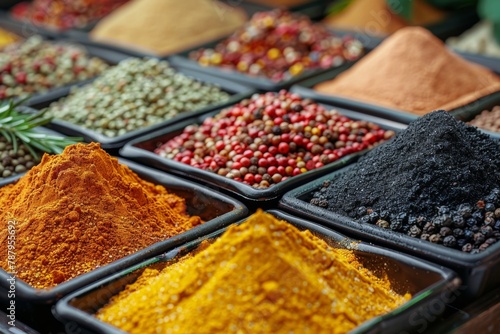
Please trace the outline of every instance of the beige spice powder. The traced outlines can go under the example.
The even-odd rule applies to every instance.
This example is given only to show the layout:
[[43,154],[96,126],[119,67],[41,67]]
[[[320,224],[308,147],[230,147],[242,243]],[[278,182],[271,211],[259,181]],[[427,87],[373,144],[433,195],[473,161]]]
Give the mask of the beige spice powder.
[[159,55],[166,55],[181,51],[229,35],[246,22],[247,16],[241,9],[229,6],[213,0],[133,0],[121,7],[101,21],[91,32],[91,38],[95,41],[107,43],[118,46]]

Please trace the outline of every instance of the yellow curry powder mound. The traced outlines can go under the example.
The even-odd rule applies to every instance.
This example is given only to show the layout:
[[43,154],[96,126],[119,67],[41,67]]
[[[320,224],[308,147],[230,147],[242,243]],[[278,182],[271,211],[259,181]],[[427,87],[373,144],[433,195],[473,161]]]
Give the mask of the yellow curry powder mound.
[[[48,288],[126,256],[202,223],[200,217],[187,215],[185,199],[171,193],[162,186],[145,181],[127,167],[101,149],[99,143],[70,145],[59,155],[44,155],[40,164],[32,169],[16,183],[0,188],[0,242],[6,245],[9,234],[7,225],[10,221],[15,222],[15,244],[17,277],[36,288]],[[9,270],[7,247],[0,247],[0,267]]]
[[375,276],[358,262],[353,252],[346,249],[334,248],[308,231],[300,231],[293,226],[270,215],[259,211],[241,225],[230,227],[218,240],[192,255],[188,255],[162,270],[146,269],[136,282],[128,286],[97,313],[98,318],[131,333],[292,333],[345,333],[369,319],[386,313],[405,303],[411,296],[401,296],[391,290],[389,281]]

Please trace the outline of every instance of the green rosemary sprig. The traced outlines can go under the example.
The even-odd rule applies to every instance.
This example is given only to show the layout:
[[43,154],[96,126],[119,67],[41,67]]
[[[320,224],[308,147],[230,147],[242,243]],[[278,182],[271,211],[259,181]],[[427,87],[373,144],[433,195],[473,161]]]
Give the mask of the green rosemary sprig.
[[82,138],[76,137],[64,137],[46,134],[34,131],[35,127],[41,126],[50,122],[53,118],[45,116],[45,112],[41,112],[33,114],[19,112],[17,109],[24,99],[17,102],[11,101],[0,106],[0,135],[5,137],[13,146],[13,150],[17,152],[18,146],[18,140],[26,146],[34,158],[39,159],[39,156],[35,149],[49,153],[61,153],[66,146],[70,145],[82,140]]

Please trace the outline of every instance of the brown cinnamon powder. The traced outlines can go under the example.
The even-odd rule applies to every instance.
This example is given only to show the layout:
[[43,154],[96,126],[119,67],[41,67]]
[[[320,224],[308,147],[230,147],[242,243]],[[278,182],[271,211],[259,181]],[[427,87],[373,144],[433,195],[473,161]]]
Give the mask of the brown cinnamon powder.
[[343,96],[421,115],[425,114],[437,109],[451,110],[473,102],[478,99],[492,93],[500,90],[500,77],[484,67],[471,63],[456,55],[446,48],[444,44],[425,29],[417,27],[408,27],[400,30],[386,40],[377,48],[357,63],[353,67],[332,80],[318,84],[315,88],[318,92]]

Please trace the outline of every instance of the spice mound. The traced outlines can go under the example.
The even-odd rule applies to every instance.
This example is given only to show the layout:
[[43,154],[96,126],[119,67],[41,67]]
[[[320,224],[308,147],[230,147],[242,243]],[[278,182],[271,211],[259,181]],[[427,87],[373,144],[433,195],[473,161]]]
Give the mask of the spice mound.
[[128,0],[80,0],[76,1],[58,0],[35,0],[30,2],[23,2],[13,7],[11,11],[13,17],[19,20],[27,21],[33,24],[43,26],[54,29],[83,28],[91,24],[113,11]]
[[349,36],[343,38],[335,36],[322,25],[314,24],[305,16],[280,10],[256,13],[245,26],[226,39],[219,43],[213,48],[196,50],[190,53],[189,57],[204,66],[215,66],[238,71],[253,76],[260,76],[268,78],[276,82],[289,79],[311,69],[323,69],[341,65],[346,62],[358,59],[364,51],[361,42]]
[[266,188],[292,177],[331,163],[347,155],[371,148],[394,135],[393,131],[382,130],[377,124],[361,120],[356,121],[342,115],[335,110],[329,110],[318,104],[283,90],[278,93],[255,94],[249,99],[245,99],[233,106],[223,110],[213,117],[209,117],[200,125],[192,125],[185,128],[182,134],[169,140],[154,152],[160,156],[171,159],[239,181],[256,188]]
[[97,41],[134,49],[158,55],[166,55],[185,50],[228,35],[244,24],[248,18],[242,10],[214,0],[134,0],[120,8],[107,17],[100,21],[90,34],[92,39]]
[[147,59],[129,58],[104,72],[93,82],[85,86],[73,89],[69,96],[51,104],[47,109],[47,114],[55,118],[79,125],[108,137],[115,137],[171,119],[183,112],[194,111],[225,101],[231,96],[215,85],[203,83],[177,72],[171,67],[168,62],[155,59]]
[[344,96],[394,109],[405,111],[419,115],[423,115],[435,109],[451,110],[469,104],[487,95],[500,90],[500,78],[489,70],[481,66],[470,63],[449,51],[444,44],[425,29],[417,27],[409,27],[400,30],[386,40],[373,51],[335,79],[321,83],[315,86],[316,90],[321,93]]
[[84,49],[76,45],[64,43],[56,43],[45,41],[39,36],[33,36],[24,41],[8,45],[0,54],[0,99],[15,97],[23,98],[31,94],[46,92],[53,88],[92,78],[100,73],[109,66],[99,58],[89,56]]
[[431,5],[424,0],[418,0],[412,1],[412,16],[409,20],[395,14],[389,6],[387,0],[354,0],[348,2],[348,6],[341,11],[333,13],[326,17],[323,22],[328,25],[336,28],[347,29],[351,29],[373,35],[382,35],[391,34],[409,25],[426,25],[436,23],[442,20],[446,17],[446,12],[436,8]]
[[494,132],[500,132],[500,106],[496,106],[489,110],[484,110],[471,121],[468,123],[477,127]]
[[[163,187],[143,180],[136,174],[103,151],[97,143],[87,144],[77,144],[69,146],[59,155],[44,155],[40,164],[34,167],[16,183],[0,188],[0,205],[4,208],[0,214],[1,224],[0,240],[7,242],[8,235],[7,222],[14,221],[16,234],[16,262],[17,277],[36,288],[48,288],[126,256],[162,240],[171,237],[202,223],[199,217],[190,217],[186,212],[185,200],[169,192]],[[0,249],[1,267],[8,271],[6,246]]]
[[371,151],[350,169],[337,178],[325,183],[321,189],[314,193],[311,203],[355,218],[361,222],[375,224],[380,227],[449,247],[475,253],[485,249],[500,239],[500,169],[500,144],[489,136],[480,132],[475,128],[455,119],[445,111],[435,111],[413,122],[392,141]]
[[291,225],[259,211],[241,225],[231,227],[212,244],[202,246],[200,251],[193,255],[188,255],[161,270],[148,269],[132,284],[128,286],[97,313],[98,318],[130,333],[291,333],[345,333],[367,320],[391,311],[407,301],[411,295],[401,296],[392,291],[387,277],[379,278],[362,266],[351,250],[332,247],[309,231],[300,231]]

